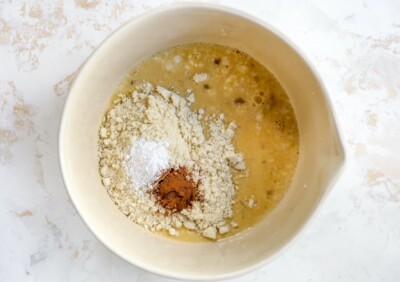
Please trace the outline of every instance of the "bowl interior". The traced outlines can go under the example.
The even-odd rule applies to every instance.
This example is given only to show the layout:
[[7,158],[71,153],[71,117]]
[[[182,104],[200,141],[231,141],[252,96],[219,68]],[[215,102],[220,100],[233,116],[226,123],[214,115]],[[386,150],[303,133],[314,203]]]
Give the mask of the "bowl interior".
[[[147,14],[128,23],[111,35],[97,50],[83,67],[70,93],[65,107],[60,134],[60,159],[66,185],[73,202],[84,220],[97,237],[114,252],[138,266],[157,273],[180,278],[192,279],[228,277],[252,268],[271,258],[295,236],[311,216],[344,161],[344,154],[330,106],[320,82],[308,65],[296,51],[270,28],[261,25],[249,17],[221,7],[187,5],[164,9]],[[99,126],[112,92],[128,71],[145,58],[166,48],[191,42],[210,42],[235,47],[249,54],[267,67],[285,88],[295,110],[300,134],[300,158],[291,188],[276,209],[250,230],[239,236],[214,243],[187,243],[174,241],[151,233],[129,221],[117,208],[110,199],[100,181],[97,148]]]

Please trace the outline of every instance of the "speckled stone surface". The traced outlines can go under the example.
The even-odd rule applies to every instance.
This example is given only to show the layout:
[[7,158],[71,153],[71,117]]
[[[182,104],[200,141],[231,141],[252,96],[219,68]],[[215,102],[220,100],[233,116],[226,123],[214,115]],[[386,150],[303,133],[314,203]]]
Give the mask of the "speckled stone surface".
[[[400,281],[400,24],[400,2],[395,0],[377,1],[316,1],[255,1],[237,0],[233,1],[206,1],[236,7],[267,21],[292,40],[315,65],[327,87],[343,131],[349,159],[347,168],[305,232],[285,253],[263,268],[232,281]],[[80,66],[95,48],[111,31],[130,19],[154,8],[182,1],[87,1],[0,1],[0,235],[0,281],[171,281],[132,266],[110,252],[94,237],[81,220],[66,194],[58,163],[57,140],[60,117],[69,88]]]

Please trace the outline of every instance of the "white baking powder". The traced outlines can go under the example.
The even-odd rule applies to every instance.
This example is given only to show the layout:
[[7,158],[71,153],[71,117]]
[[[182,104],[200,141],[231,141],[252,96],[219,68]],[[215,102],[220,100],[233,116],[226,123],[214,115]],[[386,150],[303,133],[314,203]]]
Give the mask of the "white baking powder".
[[170,156],[167,148],[169,143],[165,142],[149,141],[142,139],[140,139],[133,144],[125,158],[125,168],[128,175],[131,179],[131,189],[143,192],[150,188],[153,183],[160,177],[162,172],[169,167],[169,162]]

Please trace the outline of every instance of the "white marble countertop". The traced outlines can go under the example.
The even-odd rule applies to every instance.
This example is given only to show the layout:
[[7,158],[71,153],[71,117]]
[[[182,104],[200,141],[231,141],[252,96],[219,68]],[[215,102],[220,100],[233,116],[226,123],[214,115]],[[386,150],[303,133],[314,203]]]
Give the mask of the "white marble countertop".
[[[347,169],[306,231],[283,255],[261,269],[231,281],[400,281],[400,23],[400,2],[395,0],[379,1],[317,1],[255,1],[238,0],[234,1],[209,1],[239,8],[267,21],[287,35],[313,62],[326,84],[341,124],[349,157]],[[170,281],[132,266],[109,251],[95,238],[81,220],[67,196],[59,169],[57,153],[58,127],[65,99],[78,68],[101,41],[114,29],[131,18],[159,6],[177,2],[169,0],[149,1],[101,1],[96,0],[54,1],[0,1],[0,231],[0,281]]]

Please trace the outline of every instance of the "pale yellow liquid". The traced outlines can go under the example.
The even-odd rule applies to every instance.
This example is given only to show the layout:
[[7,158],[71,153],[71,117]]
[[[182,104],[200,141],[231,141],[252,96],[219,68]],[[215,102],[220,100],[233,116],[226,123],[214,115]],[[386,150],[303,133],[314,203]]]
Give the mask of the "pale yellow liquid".
[[[193,89],[197,101],[192,106],[193,111],[203,107],[206,115],[224,113],[227,122],[235,121],[238,127],[234,140],[236,151],[244,154],[248,173],[247,177],[240,177],[239,173],[234,172],[234,183],[239,187],[233,206],[233,220],[238,223],[238,227],[223,235],[219,235],[218,239],[234,236],[253,226],[278,204],[289,187],[297,164],[299,144],[298,130],[294,113],[287,96],[278,82],[268,70],[248,55],[234,49],[222,46],[210,44],[189,44],[164,51],[145,60],[131,71],[116,90],[115,94],[130,94],[140,82],[145,81],[174,90],[184,95],[187,89]],[[197,233],[181,228],[177,237],[171,237],[179,240],[195,242],[208,240]],[[198,84],[194,82],[193,77],[197,73],[205,73],[209,76],[207,80]],[[256,204],[253,208],[249,207],[249,200],[252,196]],[[168,236],[166,232],[159,232]]]

